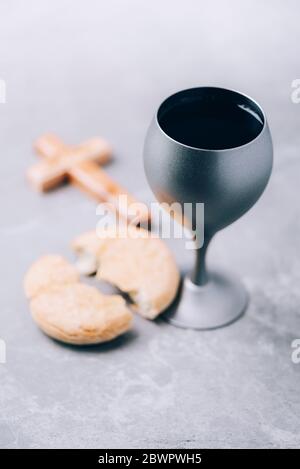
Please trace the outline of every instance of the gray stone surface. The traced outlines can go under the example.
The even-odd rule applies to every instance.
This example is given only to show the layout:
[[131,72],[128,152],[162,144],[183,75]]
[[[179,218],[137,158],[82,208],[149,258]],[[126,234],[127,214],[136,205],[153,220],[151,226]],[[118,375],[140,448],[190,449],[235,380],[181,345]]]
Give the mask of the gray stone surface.
[[[291,81],[299,76],[299,1],[173,1],[60,1],[1,1],[0,12],[0,77],[7,82],[7,103],[0,105],[1,162],[0,211],[1,261],[0,336],[7,344],[7,363],[0,365],[0,447],[26,448],[159,447],[298,447],[300,439],[300,366],[291,362],[291,341],[300,336],[300,222],[299,179],[300,107],[290,101]],[[254,209],[235,224],[218,235],[209,254],[209,262],[228,267],[241,276],[251,295],[251,301],[245,317],[229,327],[212,332],[183,331],[161,322],[148,322],[136,317],[133,333],[111,344],[81,349],[61,345],[44,336],[32,322],[22,290],[23,275],[30,263],[43,253],[58,252],[73,258],[67,244],[75,234],[94,227],[97,221],[94,203],[69,186],[40,197],[28,187],[24,179],[25,170],[35,160],[31,148],[33,138],[50,129],[72,143],[101,133],[114,144],[116,159],[107,171],[144,199],[150,197],[143,173],[141,156],[144,134],[154,111],[164,97],[179,89],[207,83],[240,89],[259,100],[266,110],[274,137],[275,153],[274,173],[266,192]],[[192,254],[185,252],[181,241],[170,243],[183,270],[192,264]]]

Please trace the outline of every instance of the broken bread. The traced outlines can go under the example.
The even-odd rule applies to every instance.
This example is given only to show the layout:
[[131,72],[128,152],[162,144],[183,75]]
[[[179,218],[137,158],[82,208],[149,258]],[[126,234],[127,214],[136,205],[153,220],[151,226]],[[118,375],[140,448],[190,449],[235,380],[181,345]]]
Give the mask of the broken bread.
[[[81,234],[72,243],[72,247],[77,254],[79,259],[87,259],[92,271],[96,269],[98,278],[114,285],[129,296],[133,302],[134,309],[145,318],[154,319],[170,305],[176,296],[180,280],[179,272],[172,254],[164,242],[144,229],[131,226],[118,227],[112,226]],[[87,263],[83,263],[87,268]]]
[[30,308],[33,319],[42,330],[51,337],[60,341],[76,345],[95,344],[111,340],[129,330],[132,323],[133,315],[127,307],[124,299],[119,295],[104,295],[95,288],[79,282],[79,276],[76,269],[64,259],[59,256],[44,256],[34,263],[25,276],[24,286],[26,295],[30,300]]

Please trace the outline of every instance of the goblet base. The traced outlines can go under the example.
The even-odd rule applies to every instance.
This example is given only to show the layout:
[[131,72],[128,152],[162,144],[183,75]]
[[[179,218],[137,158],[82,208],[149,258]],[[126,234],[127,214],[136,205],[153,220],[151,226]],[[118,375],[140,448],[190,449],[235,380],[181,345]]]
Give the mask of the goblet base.
[[184,280],[181,292],[178,301],[177,306],[168,313],[165,318],[168,322],[177,327],[184,328],[205,330],[214,329],[228,325],[238,319],[245,311],[248,301],[248,295],[242,283],[236,278],[230,274],[217,273],[215,272],[210,274],[208,283],[202,286],[197,286],[187,276]]

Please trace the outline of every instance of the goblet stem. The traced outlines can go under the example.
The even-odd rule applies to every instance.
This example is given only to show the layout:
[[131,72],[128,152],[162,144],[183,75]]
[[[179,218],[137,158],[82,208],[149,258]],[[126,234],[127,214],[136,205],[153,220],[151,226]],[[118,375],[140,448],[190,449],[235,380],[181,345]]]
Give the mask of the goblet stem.
[[194,284],[199,286],[204,285],[208,282],[209,279],[206,267],[206,255],[208,246],[212,238],[212,236],[205,236],[205,239],[202,247],[196,249],[196,261],[194,269],[191,276],[191,280]]

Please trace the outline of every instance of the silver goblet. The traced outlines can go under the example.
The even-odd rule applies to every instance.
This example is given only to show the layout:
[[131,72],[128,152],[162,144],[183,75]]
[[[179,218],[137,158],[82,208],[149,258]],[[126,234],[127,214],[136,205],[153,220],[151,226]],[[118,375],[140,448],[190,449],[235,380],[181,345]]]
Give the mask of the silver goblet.
[[152,190],[160,203],[179,203],[182,208],[184,204],[195,205],[199,203],[204,204],[204,226],[197,227],[196,210],[192,210],[184,214],[192,226],[203,232],[198,234],[200,239],[204,233],[204,242],[200,249],[196,249],[196,264],[191,274],[185,278],[178,306],[167,319],[176,326],[197,329],[212,329],[231,323],[243,313],[247,304],[247,294],[239,280],[228,274],[207,271],[205,260],[208,245],[216,232],[234,222],[252,207],[264,191],[272,171],[273,151],[271,136],[264,112],[256,102],[244,94],[231,90],[213,87],[200,87],[181,91],[169,97],[162,103],[153,119],[146,137],[144,149],[144,164],[146,176]]

